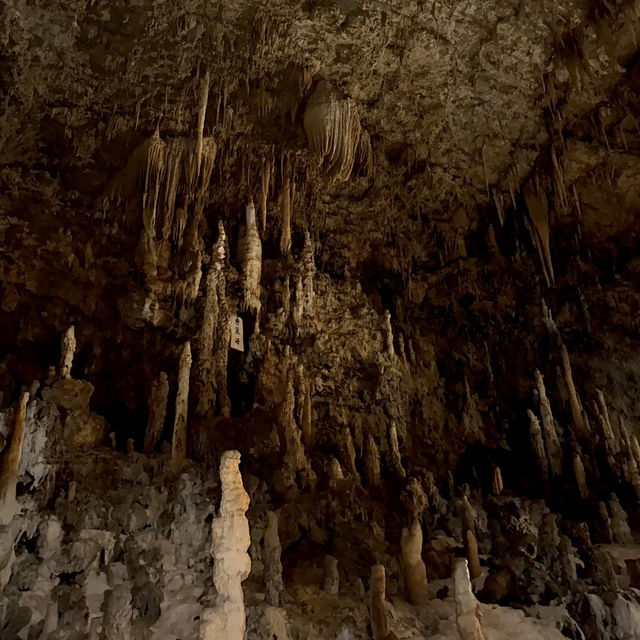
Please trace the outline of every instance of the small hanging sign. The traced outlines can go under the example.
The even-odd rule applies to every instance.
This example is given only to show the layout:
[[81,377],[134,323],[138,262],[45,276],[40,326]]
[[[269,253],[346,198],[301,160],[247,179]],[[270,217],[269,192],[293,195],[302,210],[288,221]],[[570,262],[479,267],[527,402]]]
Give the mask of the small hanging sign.
[[242,317],[233,315],[230,320],[231,324],[231,342],[230,346],[231,348],[239,351],[244,352],[243,323]]

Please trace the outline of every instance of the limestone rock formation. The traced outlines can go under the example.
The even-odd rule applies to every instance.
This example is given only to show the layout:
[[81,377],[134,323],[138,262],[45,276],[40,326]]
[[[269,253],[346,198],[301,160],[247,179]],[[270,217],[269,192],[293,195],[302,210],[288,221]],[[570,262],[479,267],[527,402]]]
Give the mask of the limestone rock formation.
[[240,455],[237,451],[228,451],[223,454],[220,464],[220,480],[222,488],[222,499],[218,515],[214,517],[211,528],[211,553],[214,559],[213,580],[218,594],[215,607],[205,611],[200,629],[200,639],[211,640],[224,637],[230,640],[243,640],[245,631],[246,620],[242,582],[248,577],[251,570],[251,561],[247,551],[250,545],[249,524],[245,514],[249,506],[249,497],[244,489],[239,469]]

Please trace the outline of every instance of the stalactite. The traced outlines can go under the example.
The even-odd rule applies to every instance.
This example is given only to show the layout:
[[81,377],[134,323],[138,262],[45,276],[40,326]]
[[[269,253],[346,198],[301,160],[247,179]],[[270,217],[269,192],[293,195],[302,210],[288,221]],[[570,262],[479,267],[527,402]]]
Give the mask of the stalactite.
[[423,535],[422,528],[418,519],[416,517],[409,528],[403,528],[401,535],[402,563],[406,583],[409,590],[411,601],[414,605],[423,605],[427,603],[430,598],[427,583],[426,568],[422,557]]
[[370,600],[369,605],[370,609],[371,625],[374,640],[387,640],[389,633],[389,626],[386,607],[386,574],[384,565],[378,564],[371,567],[370,584]]
[[190,345],[188,340],[183,347],[179,365],[178,380],[178,389],[176,399],[172,444],[172,463],[177,464],[182,462],[186,456],[187,430],[187,423],[190,371],[192,360]]
[[245,514],[249,507],[250,501],[242,483],[242,479],[239,469],[240,453],[236,451],[226,451],[222,456],[220,467],[220,477],[222,489],[222,498],[219,513],[212,521],[212,536],[211,553],[213,557],[213,582],[217,592],[216,607],[204,610],[200,627],[200,640],[244,640],[246,621],[242,583],[249,575],[251,570],[251,559],[247,552],[251,542],[248,519]]
[[304,127],[310,146],[329,175],[340,181],[348,180],[352,172],[361,133],[360,121],[356,106],[351,100],[341,98],[328,82],[321,80],[307,103],[303,119]]
[[574,384],[569,356],[565,346],[561,342],[560,347],[563,377],[569,396],[569,401],[573,423],[577,433],[586,437],[590,436],[587,426],[584,419],[584,411],[580,401]]
[[540,192],[529,185],[525,190],[525,198],[531,222],[531,231],[532,239],[537,250],[541,261],[545,278],[548,286],[552,285],[554,281],[554,273],[550,250],[550,240],[548,210],[546,195]]
[[243,278],[244,296],[243,309],[250,309],[256,314],[256,330],[261,307],[260,294],[261,296],[261,288],[260,284],[262,265],[262,247],[256,224],[255,207],[252,199],[246,204],[246,243],[244,260],[243,265]]
[[303,323],[305,309],[304,304],[304,289],[302,277],[299,273],[296,277],[295,290],[295,295],[292,308],[292,320],[296,335],[300,335]]
[[291,224],[292,212],[294,205],[296,188],[294,174],[295,166],[295,162],[287,158],[284,167],[282,202],[282,215],[280,249],[283,255],[289,254],[291,250]]
[[143,197],[143,219],[144,227],[151,238],[155,238],[156,230],[156,215],[160,189],[165,170],[166,154],[166,144],[160,137],[159,129],[157,127],[154,134],[147,144],[145,175]]
[[542,431],[550,468],[553,475],[560,476],[562,472],[562,449],[559,442],[555,427],[554,420],[549,401],[547,397],[543,379],[539,371],[535,370],[535,378],[542,420]]
[[71,377],[71,371],[76,348],[75,330],[73,324],[67,328],[62,341],[60,367],[60,375],[63,379],[67,379]]
[[282,575],[282,569],[281,556],[282,550],[278,530],[278,517],[276,513],[272,511],[267,511],[267,525],[264,536],[264,549],[265,553],[264,560],[265,600],[268,605],[275,607],[280,606],[280,596],[284,587]]
[[261,225],[263,236],[263,238],[266,232],[267,216],[267,206],[269,190],[270,185],[274,178],[275,162],[272,149],[271,154],[262,155],[261,168]]
[[162,432],[165,420],[169,388],[167,376],[165,372],[161,372],[158,376],[152,383],[148,406],[149,413],[144,443],[144,451],[146,455],[150,455],[154,452]]
[[22,455],[22,448],[25,432],[26,409],[29,398],[29,392],[23,392],[20,397],[14,418],[10,442],[0,454],[0,525],[7,525],[19,510],[16,498],[16,488]]
[[200,101],[198,109],[197,139],[196,148],[196,157],[197,173],[200,174],[202,160],[204,127],[205,123],[208,100],[210,77],[209,71],[207,70],[201,84],[201,88]]

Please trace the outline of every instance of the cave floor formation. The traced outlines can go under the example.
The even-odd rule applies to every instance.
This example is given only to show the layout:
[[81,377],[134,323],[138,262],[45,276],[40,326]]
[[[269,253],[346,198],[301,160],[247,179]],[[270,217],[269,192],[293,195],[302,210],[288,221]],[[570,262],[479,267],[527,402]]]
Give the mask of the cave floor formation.
[[0,0],[0,640],[459,640],[639,640],[640,624],[640,0],[182,0]]

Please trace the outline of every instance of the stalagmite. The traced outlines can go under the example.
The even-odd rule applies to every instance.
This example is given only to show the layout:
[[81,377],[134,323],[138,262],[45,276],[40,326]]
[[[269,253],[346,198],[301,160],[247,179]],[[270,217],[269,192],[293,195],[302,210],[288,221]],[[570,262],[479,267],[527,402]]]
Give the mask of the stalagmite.
[[348,471],[355,476],[358,476],[356,465],[356,454],[353,440],[350,428],[346,424],[342,431],[342,440],[341,444],[343,449],[344,461],[347,466]]
[[564,344],[560,343],[560,350],[562,362],[562,372],[569,397],[569,402],[574,426],[578,434],[588,437],[590,434],[584,419],[584,412],[575,387],[568,353]]
[[426,569],[422,556],[423,534],[420,522],[416,517],[409,528],[403,528],[401,537],[402,560],[404,575],[411,598],[411,602],[416,605],[425,604],[429,599],[429,593],[427,584]]
[[552,261],[550,252],[549,229],[548,206],[546,195],[541,193],[536,189],[529,185],[525,190],[525,198],[532,226],[531,231],[532,239],[539,254],[542,265],[545,278],[549,287],[554,281],[554,274]]
[[71,370],[76,348],[76,343],[74,326],[72,324],[65,332],[62,342],[60,366],[60,375],[62,378],[67,379],[71,377]]
[[10,441],[0,455],[0,525],[7,525],[20,509],[16,500],[16,487],[22,454],[22,448],[25,432],[26,409],[29,398],[29,392],[23,392],[20,397],[13,422],[13,427]]
[[281,557],[282,550],[278,530],[278,517],[276,513],[272,511],[267,511],[267,525],[264,536],[264,564],[265,598],[268,605],[276,607],[280,606],[280,595],[284,587],[283,583]]
[[386,576],[385,567],[380,564],[372,566],[371,570],[369,590],[370,592],[370,608],[371,626],[374,640],[386,640],[389,633],[389,627],[386,606]]
[[155,450],[163,428],[165,420],[169,388],[167,376],[165,372],[161,372],[158,376],[152,383],[148,406],[149,413],[144,443],[144,451],[146,455],[152,454]]
[[394,357],[395,353],[393,341],[393,332],[391,322],[391,316],[389,310],[385,310],[384,315],[384,337],[386,350],[387,354],[390,358]]
[[225,258],[226,238],[223,222],[219,219],[218,228],[218,238],[213,248],[211,264],[207,276],[205,288],[205,300],[202,323],[198,340],[198,363],[197,367],[198,391],[198,402],[196,412],[200,415],[204,415],[211,410],[215,410],[216,402],[216,364],[217,360],[214,346],[216,342],[226,352],[226,343],[220,340],[216,341],[220,318],[219,297],[224,291],[224,275],[223,270]]
[[307,379],[305,383],[304,401],[302,415],[302,438],[305,447],[311,447],[313,443],[313,435],[311,421],[311,402],[310,383]]
[[314,284],[313,285],[316,269],[314,259],[314,250],[310,235],[308,231],[305,232],[305,241],[301,256],[304,297],[304,306],[307,311],[311,310],[315,299]]
[[365,479],[369,487],[378,487],[381,483],[380,458],[378,448],[372,435],[368,433],[365,440],[363,466]]
[[392,421],[389,430],[389,466],[399,478],[406,478],[406,473],[402,465],[399,448],[397,430],[395,422]]
[[535,377],[536,385],[540,406],[540,410],[542,418],[542,431],[550,468],[554,475],[560,476],[562,472],[562,451],[555,428],[554,420],[549,401],[547,397],[543,379],[539,371],[535,370]]
[[245,514],[248,509],[250,501],[242,483],[242,478],[239,470],[240,454],[236,451],[226,451],[222,456],[220,467],[220,477],[222,489],[222,498],[219,512],[212,522],[212,538],[211,551],[213,558],[213,580],[217,593],[216,606],[203,612],[200,628],[200,640],[243,640],[245,632],[246,622],[242,582],[248,577],[251,570],[251,560],[247,551],[251,543],[248,519]]
[[478,547],[474,531],[466,530],[464,542],[465,550],[469,565],[469,570],[472,580],[481,576],[481,570],[479,558]]
[[486,640],[479,619],[479,605],[473,594],[466,559],[460,558],[455,561],[454,578],[454,593],[456,605],[456,626],[461,640]]
[[472,578],[476,578],[480,576],[480,567],[477,543],[475,533],[475,515],[466,495],[464,495],[460,503],[460,512],[462,528],[462,535],[465,553],[469,563],[469,568]]
[[336,597],[339,593],[339,582],[338,559],[330,555],[326,555],[324,563],[325,573],[324,590],[327,595]]
[[246,204],[246,240],[245,253],[243,267],[243,280],[244,296],[243,309],[251,309],[256,315],[256,321],[259,315],[261,307],[261,302],[260,298],[261,290],[260,284],[262,265],[262,247],[256,224],[255,207],[252,199]]
[[530,423],[530,435],[534,451],[536,455],[537,465],[540,471],[542,480],[545,487],[548,485],[548,460],[546,455],[542,433],[538,419],[532,411],[528,409],[527,413]]
[[348,180],[353,169],[358,145],[362,133],[357,109],[352,100],[341,98],[328,82],[322,80],[317,85],[307,104],[303,118],[304,129],[310,146],[329,175],[340,181]]
[[341,466],[338,460],[334,457],[332,457],[330,462],[329,471],[329,475],[330,477],[329,482],[331,487],[336,488],[344,481],[344,477]]
[[600,390],[596,388],[597,408],[597,414],[603,433],[606,445],[612,457],[616,455],[621,451],[611,423],[608,410],[604,396]]
[[572,465],[578,488],[582,499],[587,500],[589,493],[585,471],[581,457],[577,451],[574,455]]
[[609,502],[609,507],[611,514],[611,530],[613,535],[614,541],[619,544],[634,544],[634,539],[628,523],[628,518],[616,495],[612,493]]
[[500,467],[496,466],[493,471],[492,478],[492,490],[495,495],[501,495],[503,488],[503,483],[501,471]]
[[190,343],[188,340],[183,347],[179,365],[178,380],[178,388],[176,400],[172,444],[172,463],[180,463],[186,456],[187,428],[187,422],[190,372],[192,361]]
[[301,438],[302,434],[295,421],[294,411],[295,409],[295,396],[291,377],[289,376],[287,382],[285,396],[279,411],[279,418],[281,431],[284,441],[285,450],[284,461],[295,471],[311,470],[311,468],[307,459],[305,453]]
[[604,502],[600,501],[598,505],[599,514],[603,525],[605,536],[605,541],[610,544],[614,542],[611,519],[610,519],[606,504]]

